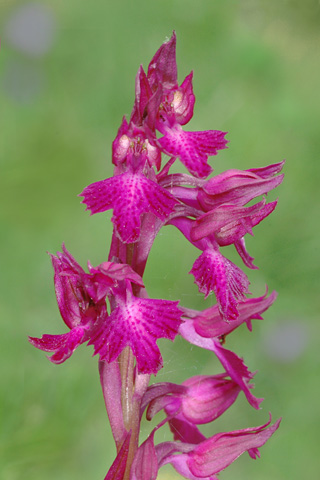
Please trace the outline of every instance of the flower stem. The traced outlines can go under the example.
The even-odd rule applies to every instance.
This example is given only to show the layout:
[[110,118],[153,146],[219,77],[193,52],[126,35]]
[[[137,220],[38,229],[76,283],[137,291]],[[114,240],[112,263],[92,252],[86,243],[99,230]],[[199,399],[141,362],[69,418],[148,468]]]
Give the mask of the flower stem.
[[150,375],[146,374],[137,374],[135,381],[133,397],[132,396],[130,431],[131,429],[131,436],[128,455],[127,458],[126,470],[124,475],[123,480],[129,480],[131,467],[133,461],[137,450],[139,445],[140,423],[140,411],[142,398],[148,386],[150,378]]

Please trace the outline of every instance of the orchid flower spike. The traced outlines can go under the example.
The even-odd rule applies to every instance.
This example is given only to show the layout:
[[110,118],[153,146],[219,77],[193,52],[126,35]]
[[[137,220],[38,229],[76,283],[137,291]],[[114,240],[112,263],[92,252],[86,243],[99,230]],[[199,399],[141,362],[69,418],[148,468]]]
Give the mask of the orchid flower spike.
[[[98,360],[100,381],[116,450],[115,459],[106,474],[105,480],[155,480],[162,465],[171,464],[182,477],[192,480],[218,480],[217,475],[246,451],[252,459],[260,456],[259,450],[279,427],[280,419],[271,426],[271,419],[263,425],[205,436],[201,425],[212,423],[231,408],[239,396],[245,396],[249,405],[258,410],[263,399],[254,396],[252,379],[255,375],[238,355],[225,346],[228,336],[244,324],[252,331],[252,320],[259,320],[276,299],[276,292],[251,298],[249,288],[249,278],[245,269],[257,269],[246,248],[245,237],[275,210],[278,201],[266,202],[266,195],[281,184],[283,162],[247,170],[230,170],[208,178],[213,170],[212,158],[227,147],[226,132],[219,130],[188,131],[185,127],[194,115],[195,99],[193,88],[193,71],[180,83],[176,60],[176,35],[174,31],[171,38],[161,45],[145,70],[141,65],[136,76],[134,105],[129,118],[123,117],[112,145],[111,159],[115,172],[111,178],[100,179],[85,187],[80,195],[91,215],[112,211],[113,232],[109,251],[100,264],[83,269],[63,244],[61,252],[51,256],[54,274],[54,287],[59,310],[67,331],[60,334],[45,334],[40,337],[29,337],[30,343],[37,348],[50,353],[49,361],[59,364],[69,359],[77,348],[86,343]],[[150,297],[143,277],[150,251],[157,235],[163,227],[177,228],[186,241],[200,251],[194,263],[188,266],[200,293],[207,297],[213,293],[217,303],[201,311],[183,307],[179,301]],[[156,376],[164,362],[158,341],[174,341],[179,335],[185,344],[187,353],[189,345],[206,350],[213,360],[221,363],[222,371],[196,375],[177,384],[166,381],[150,384],[151,375]],[[241,268],[222,253],[223,247],[234,245],[243,265]],[[140,439],[140,425],[144,417],[157,423],[145,440]],[[171,440],[159,443],[156,432],[163,427],[169,427]],[[160,261],[166,262],[165,253]]]

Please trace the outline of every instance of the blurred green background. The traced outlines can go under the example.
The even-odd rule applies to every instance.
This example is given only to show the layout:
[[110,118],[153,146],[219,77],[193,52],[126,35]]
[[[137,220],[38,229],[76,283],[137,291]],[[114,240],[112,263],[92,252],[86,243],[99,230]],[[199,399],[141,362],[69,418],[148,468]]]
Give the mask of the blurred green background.
[[[251,335],[244,327],[228,339],[227,346],[243,357],[250,370],[257,370],[255,394],[266,397],[260,412],[252,409],[241,394],[236,404],[204,432],[208,434],[263,424],[271,411],[274,419],[283,416],[281,428],[261,451],[261,458],[253,462],[246,453],[221,475],[221,479],[298,480],[319,473],[319,246],[319,185],[320,173],[319,98],[320,66],[319,62],[320,8],[317,0],[246,0],[242,1],[216,0],[107,1],[62,0],[31,2],[0,1],[0,23],[1,31],[0,70],[1,260],[1,345],[2,363],[0,408],[1,414],[0,478],[4,480],[74,480],[103,478],[115,455],[97,375],[97,359],[91,357],[92,350],[83,346],[62,366],[51,365],[42,353],[29,345],[26,336],[65,332],[55,301],[50,260],[45,251],[59,251],[62,241],[83,266],[88,258],[94,265],[106,259],[111,233],[110,212],[90,217],[77,196],[87,184],[113,175],[110,159],[111,147],[123,114],[130,114],[134,97],[134,77],[141,62],[146,66],[156,50],[175,28],[177,35],[177,56],[180,82],[194,68],[195,114],[189,129],[221,129],[229,132],[229,148],[210,160],[217,173],[228,168],[248,169],[286,160],[284,184],[269,196],[280,200],[276,212],[255,229],[255,238],[248,238],[248,248],[261,270],[249,272],[253,294],[262,295],[266,284],[280,293],[277,302],[264,316],[264,322],[255,322]],[[204,302],[188,273],[197,254],[174,229],[168,228],[162,230],[151,254],[145,278],[150,296],[180,300],[188,307],[201,309],[213,304],[213,296]],[[182,381],[192,375],[222,371],[216,358],[178,339],[175,343],[161,341],[166,366],[158,375],[158,381]],[[178,479],[177,474],[169,467],[158,474],[161,480]],[[241,267],[238,257],[229,249],[227,255]],[[168,438],[160,430],[157,441]]]

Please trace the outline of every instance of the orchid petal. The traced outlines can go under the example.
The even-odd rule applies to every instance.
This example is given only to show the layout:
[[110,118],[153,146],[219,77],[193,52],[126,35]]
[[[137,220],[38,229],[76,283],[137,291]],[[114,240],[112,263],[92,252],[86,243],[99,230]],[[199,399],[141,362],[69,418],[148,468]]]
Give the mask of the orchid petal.
[[129,450],[130,441],[131,435],[131,430],[127,435],[124,441],[120,450],[117,455],[104,480],[123,480],[124,475],[126,468],[127,461]]
[[180,125],[176,124],[174,128],[166,129],[165,135],[159,139],[159,143],[166,154],[175,157],[179,157],[181,161],[194,176],[202,178],[207,176],[212,172],[212,167],[207,164],[208,156],[216,155],[218,150],[226,148],[225,132],[218,131],[214,130],[194,132],[189,132],[183,131]]
[[266,443],[266,442],[279,427],[280,419],[274,425],[270,426],[270,420],[267,424],[257,427],[224,433],[217,434],[195,447],[193,451],[189,453],[187,462],[191,472],[197,477],[201,478],[218,473],[227,467],[243,453],[246,451],[255,451]]
[[93,214],[113,208],[113,215],[112,220],[119,236],[124,243],[134,243],[140,238],[141,215],[147,212],[151,212],[157,217],[163,221],[173,212],[176,201],[172,195],[156,183],[142,175],[138,174],[125,173],[108,179],[94,183],[85,188],[81,195],[84,197],[83,203],[87,204],[87,208]]
[[200,431],[196,425],[185,419],[183,415],[178,414],[169,420],[169,424],[171,432],[173,433],[173,437],[175,441],[180,441],[186,443],[194,444],[198,444],[205,440],[206,438]]
[[274,290],[267,298],[267,293],[260,297],[252,298],[239,302],[238,307],[239,317],[234,321],[227,323],[221,317],[217,304],[201,312],[192,319],[196,332],[203,337],[211,338],[216,337],[216,338],[223,337],[229,334],[242,324],[246,323],[249,330],[252,330],[251,321],[253,319],[262,319],[261,315],[273,304],[277,296],[276,292]]
[[58,335],[51,335],[45,334],[40,338],[29,337],[30,343],[37,348],[45,351],[56,352],[50,357],[48,357],[51,362],[57,364],[61,364],[71,356],[76,348],[84,341],[85,329],[82,327],[75,327],[68,332],[64,334]]
[[240,359],[237,355],[221,346],[218,341],[210,338],[204,338],[197,334],[192,323],[193,322],[185,322],[180,325],[179,331],[180,335],[187,341],[192,344],[211,351],[215,353],[225,370],[227,375],[239,386],[246,396],[247,400],[254,408],[259,409],[259,405],[262,400],[255,397],[250,391],[253,385],[247,383],[253,378],[254,374],[248,370],[242,359]]
[[271,190],[277,187],[283,180],[283,174],[276,177],[270,176],[282,170],[265,167],[261,169],[243,170],[229,170],[209,179],[198,192],[198,199],[204,211],[209,211],[223,204],[244,205],[258,196],[265,195]]
[[265,201],[262,201],[254,205],[248,207],[229,205],[222,205],[200,216],[194,223],[191,233],[192,240],[196,241],[215,233],[215,237],[220,239],[229,238],[234,234],[234,230],[238,228],[242,228],[243,234],[249,233],[252,234],[252,226],[251,218],[265,206]]
[[248,382],[253,378],[254,374],[251,372],[249,370],[242,360],[233,352],[223,347],[216,341],[214,341],[212,349],[218,358],[224,368],[233,381],[237,383],[244,393],[250,405],[256,409],[260,408],[260,404],[263,400],[263,398],[257,398],[251,393],[250,388],[252,388],[252,384],[249,386]]
[[187,421],[196,424],[205,424],[213,421],[224,413],[235,401],[241,390],[237,383],[232,380],[226,379],[225,376],[218,375],[214,376],[201,376],[195,376],[182,383],[184,386],[188,387],[186,395],[182,396],[181,402],[182,406],[182,414]]
[[225,320],[236,320],[239,315],[237,307],[239,301],[245,299],[244,294],[248,293],[249,281],[246,275],[234,264],[223,256],[217,251],[213,249],[206,249],[202,254],[195,262],[190,272],[194,275],[196,284],[198,285],[200,291],[207,297],[211,291],[214,291],[219,305],[219,309],[221,314]]
[[145,299],[132,297],[131,301],[125,304],[119,305],[113,311],[107,321],[103,324],[89,343],[94,345],[95,350],[95,354],[99,353],[101,360],[105,360],[111,362],[115,360],[126,346],[130,346],[136,359],[139,372],[144,373],[156,373],[162,365],[162,359],[156,340],[163,337],[172,340],[175,338],[180,324],[181,310],[177,307],[178,302],[154,299]]
[[148,68],[147,77],[151,86],[153,90],[157,88],[159,84],[160,84],[166,88],[171,88],[177,84],[177,75],[176,52],[176,36],[174,31],[169,41],[164,42],[155,54],[152,59],[150,63]]
[[191,72],[185,79],[181,85],[178,89],[174,91],[173,96],[172,106],[175,120],[178,124],[183,125],[187,124],[191,119],[193,115],[193,111],[195,102],[195,98],[192,85],[193,72]]
[[143,444],[138,448],[133,461],[130,472],[130,480],[156,480],[158,472],[158,462],[153,439],[154,435],[155,434],[151,434]]

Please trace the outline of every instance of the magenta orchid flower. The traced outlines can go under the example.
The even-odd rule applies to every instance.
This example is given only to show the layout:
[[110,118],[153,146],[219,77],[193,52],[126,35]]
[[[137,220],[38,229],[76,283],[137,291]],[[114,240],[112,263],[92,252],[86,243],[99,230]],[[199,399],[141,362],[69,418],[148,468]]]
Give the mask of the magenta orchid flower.
[[181,439],[183,436],[177,427],[177,420],[188,428],[192,429],[194,425],[209,423],[213,421],[225,412],[235,401],[241,390],[238,384],[232,380],[227,378],[227,374],[223,373],[218,375],[208,376],[195,376],[178,385],[167,383],[150,385],[144,397],[142,408],[148,403],[146,418],[151,421],[155,414],[164,409],[165,413],[169,418],[169,423],[174,434],[174,439]]
[[121,241],[125,243],[134,243],[138,241],[140,237],[141,221],[141,216],[149,211],[164,222],[174,210],[176,200],[164,189],[142,173],[127,172],[105,180],[97,182],[89,186],[83,191],[84,201],[92,214],[105,211],[113,207],[113,215],[112,220],[115,226],[115,230]]
[[[259,450],[278,428],[280,421],[255,427],[213,434],[208,439],[201,430],[203,424],[209,424],[227,412],[243,393],[253,408],[259,409],[263,399],[253,395],[253,374],[238,355],[224,346],[227,337],[244,323],[251,332],[253,319],[259,320],[276,299],[276,292],[253,298],[249,297],[249,279],[245,271],[222,254],[223,247],[233,244],[245,268],[257,269],[246,249],[245,236],[274,211],[278,201],[266,202],[265,196],[282,182],[282,162],[260,168],[245,170],[229,170],[211,178],[212,167],[209,159],[227,146],[226,133],[219,130],[189,131],[184,128],[194,115],[193,71],[179,84],[176,60],[176,33],[154,54],[146,72],[140,65],[135,82],[135,100],[129,119],[123,118],[112,146],[113,177],[93,182],[80,193],[88,211],[94,214],[112,210],[113,235],[107,259],[97,266],[89,264],[86,272],[63,246],[61,252],[51,256],[54,272],[55,293],[61,316],[68,329],[66,333],[29,338],[32,345],[51,354],[50,361],[58,364],[66,361],[81,344],[86,343],[99,359],[99,374],[104,399],[117,454],[104,480],[155,480],[162,465],[171,464],[182,477],[192,480],[218,480],[217,475],[246,451],[252,459],[260,456]],[[178,229],[186,240],[199,250],[200,254],[189,268],[200,291],[206,297],[214,293],[217,303],[201,311],[185,308],[177,301],[149,297],[143,276],[150,251],[157,235],[164,226]],[[159,339],[174,341],[178,335],[188,343],[208,351],[222,366],[222,374],[195,375],[179,384],[164,382],[150,384],[151,373],[156,375],[164,363],[158,343]],[[148,422],[162,416],[145,441],[140,442],[140,425],[145,413]],[[156,443],[156,431],[166,426],[170,428],[172,441]],[[190,173],[172,173],[171,168],[178,158]]]
[[160,351],[156,344],[156,340],[162,337],[173,341],[178,332],[182,311],[177,307],[178,302],[155,299],[134,297],[131,288],[127,285],[126,291],[115,295],[116,307],[111,313],[107,321],[99,326],[89,343],[93,344],[95,349],[95,354],[99,353],[100,360],[104,360],[109,363],[117,359],[125,347],[129,346],[137,360],[137,371],[143,373],[156,373],[162,366],[162,360]]
[[[63,245],[63,253],[58,252],[57,256],[51,256],[55,274],[54,277],[55,288],[58,305],[62,318],[70,330],[69,332],[61,335],[43,335],[41,339],[30,337],[29,340],[34,346],[42,350],[50,352],[54,352],[50,359],[53,363],[61,363],[68,359],[79,345],[87,341],[98,324],[103,321],[107,315],[107,310],[105,300],[106,295],[97,301],[93,301],[93,297],[97,297],[97,292],[98,286],[76,261]],[[105,275],[104,281],[107,285],[109,289],[113,282],[111,278]],[[92,290],[91,296],[88,292],[88,288]]]
[[271,190],[277,187],[283,181],[283,175],[274,176],[280,173],[283,166],[284,162],[280,163],[258,169],[244,170],[229,170],[209,179],[199,190],[197,197],[203,211],[207,212],[222,205],[227,204],[243,206],[258,196],[265,195]]
[[[161,459],[160,466],[171,463],[177,471],[185,477],[192,480],[197,479],[207,479],[218,478],[214,476],[219,473],[231,464],[241,455],[247,451],[252,459],[260,456],[259,448],[264,445],[274,432],[278,429],[280,423],[279,419],[274,425],[270,425],[271,419],[266,424],[256,427],[224,433],[217,434],[196,445],[191,449],[190,444],[185,448],[181,448],[181,454],[169,453]],[[177,449],[180,447],[174,445]]]

